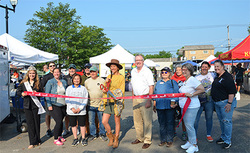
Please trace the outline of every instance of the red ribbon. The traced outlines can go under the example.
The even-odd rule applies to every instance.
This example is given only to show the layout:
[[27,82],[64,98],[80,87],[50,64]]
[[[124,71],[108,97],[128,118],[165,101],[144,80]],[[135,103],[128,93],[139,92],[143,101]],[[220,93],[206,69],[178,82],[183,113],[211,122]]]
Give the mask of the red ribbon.
[[[118,99],[150,99],[167,98],[172,98],[181,97],[185,97],[185,94],[183,93],[173,93],[169,94],[158,94],[148,95],[136,96],[120,97],[115,97]],[[68,96],[55,94],[44,93],[40,92],[36,92],[24,91],[25,94],[30,96],[45,97],[63,98],[71,98],[86,99],[91,99],[89,98],[81,97]],[[115,98],[110,97],[108,98],[90,98],[92,99],[113,99]]]
[[184,116],[191,102],[191,100],[188,96],[187,99],[187,100],[183,108],[182,116],[177,126],[178,128],[180,124],[183,119]]
[[[148,95],[136,96],[118,97],[115,98],[119,99],[150,99],[167,98],[172,98],[181,97],[185,97],[185,93],[172,93],[170,94],[158,94]],[[53,94],[38,92],[36,92],[24,91],[25,94],[30,96],[45,97],[63,98],[71,98],[86,99],[91,99],[89,98],[81,97],[79,97],[69,96]],[[191,100],[188,96],[185,104],[183,109],[182,116],[179,123],[177,127],[179,127],[180,124],[185,114],[187,109],[191,102]],[[90,98],[92,99],[115,99],[111,97],[110,97],[108,98]]]

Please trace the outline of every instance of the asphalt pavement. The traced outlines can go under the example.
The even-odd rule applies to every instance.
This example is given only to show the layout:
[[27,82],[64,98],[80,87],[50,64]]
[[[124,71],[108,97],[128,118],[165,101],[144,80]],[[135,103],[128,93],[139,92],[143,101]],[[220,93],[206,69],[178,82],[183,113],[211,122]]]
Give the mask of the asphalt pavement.
[[[107,146],[108,141],[103,141],[99,138],[93,141],[88,143],[88,145],[84,147],[80,144],[76,147],[72,147],[71,145],[73,138],[71,133],[66,139],[66,141],[63,146],[56,146],[53,142],[53,137],[49,138],[45,137],[46,130],[45,119],[45,115],[42,115],[41,120],[41,134],[42,144],[32,149],[27,149],[28,145],[29,147],[28,133],[18,133],[16,129],[16,122],[9,124],[0,124],[0,153],[8,153],[15,152],[24,153],[28,152],[35,153],[60,153],[64,152],[79,153],[113,153],[117,152],[122,153],[130,153],[143,152],[147,153],[152,152],[185,153],[185,150],[181,149],[180,145],[185,144],[185,142],[181,140],[182,131],[181,127],[177,128],[177,137],[175,137],[173,146],[169,148],[165,146],[161,147],[157,145],[160,143],[159,136],[159,125],[156,112],[153,115],[153,136],[152,145],[147,149],[142,149],[142,143],[135,145],[133,145],[130,143],[136,139],[135,134],[136,136],[133,120],[132,104],[132,100],[125,100],[125,108],[123,111],[121,118],[121,128],[119,140],[120,140],[119,147],[115,149]],[[205,123],[204,112],[202,115],[200,120],[198,134],[197,133],[199,152],[204,153],[215,153],[219,152],[234,153],[249,153],[250,151],[250,95],[246,94],[241,94],[241,100],[238,101],[237,106],[234,112],[233,117],[233,125],[232,144],[231,148],[226,150],[221,148],[222,147],[214,142],[210,143],[206,140],[206,128]],[[216,113],[214,111],[213,120],[213,125],[212,136],[216,141],[220,136],[220,128]],[[114,130],[114,119],[111,115],[110,123],[113,130]],[[55,124],[54,120],[52,119],[51,127],[53,128]],[[125,96],[130,96],[132,92],[126,92]],[[10,110],[15,114],[13,108]],[[22,112],[22,118],[24,118],[24,114]]]

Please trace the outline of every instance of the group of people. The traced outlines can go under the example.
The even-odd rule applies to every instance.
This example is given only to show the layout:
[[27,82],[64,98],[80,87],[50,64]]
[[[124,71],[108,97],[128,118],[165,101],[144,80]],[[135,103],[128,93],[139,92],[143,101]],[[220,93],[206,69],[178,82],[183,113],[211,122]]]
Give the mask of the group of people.
[[[143,96],[155,94],[185,93],[185,97],[145,99],[139,99],[133,98],[133,117],[136,134],[136,139],[130,143],[134,145],[143,143],[142,149],[148,149],[152,143],[152,124],[153,112],[157,112],[158,119],[160,127],[160,141],[159,146],[163,146],[172,147],[176,129],[175,122],[176,111],[185,112],[182,123],[183,131],[187,133],[187,142],[180,147],[190,153],[198,151],[197,140],[197,133],[200,116],[205,111],[206,124],[207,130],[207,140],[212,143],[213,140],[211,134],[213,123],[213,112],[215,108],[221,127],[221,137],[215,142],[218,144],[223,144],[223,148],[228,149],[231,145],[232,123],[233,111],[237,103],[234,97],[236,93],[236,89],[233,78],[224,68],[223,62],[219,60],[215,61],[215,70],[217,75],[208,72],[211,64],[203,62],[201,68],[201,74],[193,77],[194,67],[190,64],[186,64],[176,67],[176,72],[173,76],[170,68],[164,67],[161,71],[162,79],[155,84],[152,72],[149,68],[144,65],[144,59],[142,55],[135,55],[135,62],[136,67],[131,72],[132,96]],[[55,121],[54,134],[54,145],[63,145],[66,140],[63,135],[68,134],[70,124],[74,138],[71,146],[75,146],[81,142],[84,147],[91,141],[95,140],[98,136],[104,141],[109,140],[108,145],[116,149],[119,145],[119,135],[121,127],[120,121],[122,112],[124,108],[124,100],[115,98],[124,96],[125,88],[125,78],[119,72],[123,67],[117,59],[113,59],[105,65],[110,68],[111,74],[105,80],[98,76],[98,68],[89,64],[85,64],[85,72],[83,76],[76,74],[76,66],[70,63],[69,70],[69,74],[62,79],[60,69],[52,62],[49,63],[49,71],[40,82],[35,67],[30,66],[25,77],[18,88],[17,94],[24,97],[24,109],[27,121],[30,145],[29,149],[41,144],[40,133],[40,114],[42,107],[36,103],[39,97],[31,96],[27,96],[24,91],[44,92],[54,94],[78,97],[83,98],[67,98],[45,97],[46,101],[45,103],[46,115],[47,135],[51,137],[52,133],[50,127],[50,115]],[[112,114],[114,115],[115,125],[115,132],[113,135],[109,121]],[[78,138],[78,128],[80,125],[81,138]],[[63,121],[65,117],[65,130],[63,133]],[[89,133],[88,140],[85,135]],[[191,99],[189,104],[187,98]]]

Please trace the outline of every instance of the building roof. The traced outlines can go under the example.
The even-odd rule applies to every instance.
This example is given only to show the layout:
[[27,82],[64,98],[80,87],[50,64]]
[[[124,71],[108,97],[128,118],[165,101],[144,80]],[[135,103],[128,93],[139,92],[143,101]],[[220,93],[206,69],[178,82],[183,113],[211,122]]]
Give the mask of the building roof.
[[189,46],[184,46],[184,48],[180,49],[180,51],[184,51],[195,50],[214,50],[215,49],[213,45],[193,45]]
[[177,61],[177,58],[150,58],[152,61],[157,62],[170,62]]

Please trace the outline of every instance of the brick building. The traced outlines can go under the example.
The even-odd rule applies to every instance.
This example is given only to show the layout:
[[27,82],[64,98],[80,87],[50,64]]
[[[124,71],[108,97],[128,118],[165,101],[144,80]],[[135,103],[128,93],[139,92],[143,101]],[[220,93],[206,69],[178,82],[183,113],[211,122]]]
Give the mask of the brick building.
[[194,45],[190,46],[185,46],[181,49],[179,51],[179,55],[183,55],[184,58],[185,56],[185,60],[192,60],[196,59],[203,60],[210,56],[210,55],[214,55],[214,49],[215,49],[213,45]]

